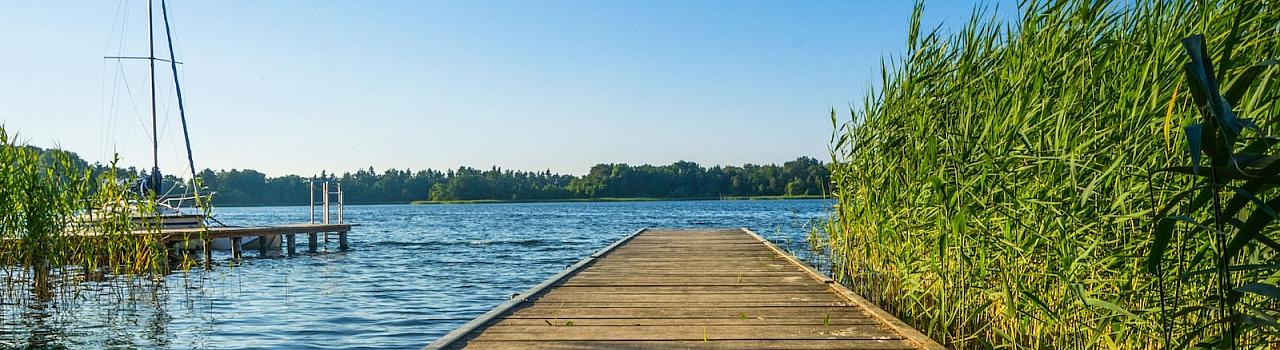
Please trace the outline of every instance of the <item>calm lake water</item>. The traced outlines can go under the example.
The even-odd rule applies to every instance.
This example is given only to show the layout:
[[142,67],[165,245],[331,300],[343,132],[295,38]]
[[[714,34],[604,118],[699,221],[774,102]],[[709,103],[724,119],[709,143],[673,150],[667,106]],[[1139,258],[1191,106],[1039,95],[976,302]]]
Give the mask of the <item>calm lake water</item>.
[[[51,348],[384,349],[417,349],[603,247],[643,227],[747,227],[803,256],[808,247],[805,238],[811,225],[825,216],[829,200],[770,200],[766,201],[703,201],[347,206],[346,220],[360,225],[350,234],[351,251],[337,252],[336,235],[328,245],[330,251],[285,258],[259,258],[250,250],[241,266],[228,266],[226,253],[214,253],[221,265],[208,272],[201,269],[170,275],[160,288],[85,288],[75,305],[59,311],[28,310],[19,315],[5,314],[0,329],[0,348],[26,347],[36,343]],[[217,218],[230,225],[256,225],[306,222],[308,207],[261,207],[257,208],[216,208]],[[300,236],[299,252],[305,252],[305,235]]]

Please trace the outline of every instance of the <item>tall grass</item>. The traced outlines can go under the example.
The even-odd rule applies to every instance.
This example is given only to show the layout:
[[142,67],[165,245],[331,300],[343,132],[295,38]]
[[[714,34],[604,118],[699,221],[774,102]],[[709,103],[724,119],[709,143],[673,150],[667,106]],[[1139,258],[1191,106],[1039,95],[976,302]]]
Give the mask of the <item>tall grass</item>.
[[114,165],[106,171],[95,172],[91,169],[77,165],[64,153],[55,151],[42,154],[21,144],[0,125],[0,267],[3,271],[0,298],[4,307],[26,307],[28,303],[57,303],[58,299],[74,295],[76,283],[89,279],[101,280],[120,275],[147,277],[168,273],[173,266],[194,267],[193,259],[185,257],[175,261],[158,234],[159,223],[154,220],[136,220],[138,213],[154,212],[154,200],[130,190],[128,185],[136,179],[118,179]]
[[[980,10],[952,34],[921,27],[922,4],[911,18],[905,55],[885,60],[879,82],[843,122],[833,109],[832,174],[835,214],[816,240],[832,254],[835,274],[853,289],[947,345],[959,348],[1150,348],[1192,345],[1200,339],[1192,333],[1215,319],[1191,317],[1172,323],[1161,310],[1192,298],[1212,298],[1219,286],[1212,283],[1176,283],[1181,298],[1161,298],[1160,287],[1182,276],[1154,275],[1143,265],[1153,237],[1151,216],[1178,192],[1196,185],[1195,179],[1161,175],[1155,170],[1190,163],[1182,126],[1196,121],[1198,113],[1184,80],[1182,38],[1205,33],[1211,58],[1231,57],[1217,68],[1222,76],[1237,76],[1251,63],[1280,55],[1280,5],[1258,1],[1079,1],[1023,2],[1017,19],[1006,21]],[[1265,70],[1235,108],[1239,116],[1256,120],[1262,133],[1269,133],[1280,119],[1274,70]],[[1188,256],[1213,254],[1206,235],[1176,247],[1191,250]],[[1278,339],[1263,327],[1239,336],[1262,342]],[[1251,251],[1250,261],[1273,262],[1275,252]]]

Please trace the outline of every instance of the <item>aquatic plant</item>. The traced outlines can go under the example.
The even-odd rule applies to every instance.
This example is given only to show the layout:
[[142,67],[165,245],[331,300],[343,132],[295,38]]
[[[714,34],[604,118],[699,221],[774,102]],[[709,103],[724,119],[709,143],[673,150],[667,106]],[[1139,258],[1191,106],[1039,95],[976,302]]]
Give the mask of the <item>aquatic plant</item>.
[[[1269,337],[1245,336],[1249,331],[1273,335],[1280,326],[1275,320],[1280,314],[1274,306],[1280,294],[1274,278],[1280,244],[1266,234],[1276,231],[1271,224],[1279,217],[1280,203],[1273,190],[1280,181],[1280,161],[1271,149],[1280,139],[1259,134],[1262,130],[1251,120],[1237,117],[1235,108],[1258,76],[1277,61],[1269,60],[1249,67],[1227,85],[1223,85],[1202,36],[1197,35],[1182,40],[1189,60],[1185,67],[1187,85],[1202,119],[1184,128],[1191,159],[1191,165],[1166,168],[1163,172],[1194,176],[1194,186],[1174,195],[1171,201],[1155,214],[1155,233],[1146,267],[1157,278],[1166,344],[1236,347],[1240,340],[1255,342],[1243,344],[1252,347],[1263,346],[1275,341]],[[1208,295],[1172,293],[1168,290],[1179,291],[1187,286],[1210,286]],[[1231,63],[1231,48],[1227,47],[1218,63]],[[1166,265],[1173,265],[1173,274],[1165,277]],[[1202,155],[1208,158],[1207,167],[1201,164]],[[1181,249],[1169,249],[1175,241]]]
[[[980,8],[952,34],[920,27],[923,5],[918,4],[912,16],[905,55],[884,60],[878,82],[843,122],[832,110],[832,192],[836,202],[831,219],[814,240],[832,254],[833,272],[852,289],[945,344],[957,348],[1153,348],[1196,345],[1224,332],[1194,333],[1217,320],[1218,311],[1185,308],[1214,304],[1224,285],[1212,283],[1213,269],[1178,283],[1176,274],[1153,275],[1145,264],[1155,238],[1151,217],[1185,190],[1199,186],[1195,179],[1158,170],[1186,164],[1188,143],[1176,134],[1197,120],[1198,104],[1183,71],[1186,58],[1181,39],[1205,32],[1205,57],[1219,57],[1219,76],[1257,75],[1251,89],[1242,90],[1232,107],[1238,118],[1255,120],[1262,135],[1274,127],[1280,108],[1274,70],[1254,69],[1236,62],[1261,62],[1280,53],[1280,6],[1262,1],[1066,1],[1024,2],[1016,19],[1006,21]],[[1178,235],[1167,256],[1180,266],[1203,266],[1230,241],[1208,235]],[[1268,312],[1254,312],[1256,326],[1235,335],[1244,345],[1277,341]],[[1265,286],[1241,292],[1237,283],[1229,297],[1250,294],[1233,307],[1276,308]],[[1237,264],[1274,263],[1275,254],[1252,243],[1233,258]],[[1230,276],[1275,274],[1274,267],[1252,272],[1226,271]],[[1197,223],[1209,218],[1206,212],[1191,213],[1178,206]]]
[[167,273],[176,265],[184,268],[194,266],[193,259],[184,255],[171,262],[170,250],[160,236],[158,220],[138,220],[138,214],[155,211],[153,195],[142,195],[130,190],[128,184],[137,179],[120,179],[114,163],[103,172],[73,162],[64,151],[41,152],[22,145],[0,125],[0,266],[3,270],[3,290],[0,295],[5,307],[24,308],[26,303],[57,303],[59,297],[74,296],[76,283],[85,280],[100,280],[117,275],[148,277]]

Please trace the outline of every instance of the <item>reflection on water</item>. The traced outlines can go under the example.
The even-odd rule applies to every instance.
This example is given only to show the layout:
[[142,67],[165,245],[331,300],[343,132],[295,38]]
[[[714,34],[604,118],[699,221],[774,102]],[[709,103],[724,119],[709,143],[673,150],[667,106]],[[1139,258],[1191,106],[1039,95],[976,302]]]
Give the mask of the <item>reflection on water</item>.
[[[351,232],[351,251],[337,252],[335,236],[326,248],[330,251],[289,258],[255,258],[251,251],[241,266],[229,266],[226,254],[214,254],[222,264],[210,271],[177,272],[160,281],[121,278],[80,284],[72,298],[62,298],[62,305],[18,301],[22,292],[9,291],[0,302],[0,348],[126,348],[311,349],[391,348],[416,349],[623,236],[644,227],[748,227],[811,261],[805,236],[813,221],[824,217],[831,202],[818,200],[784,200],[780,201],[694,201],[602,203],[526,203],[518,204],[346,206],[348,220],[361,225]],[[262,208],[217,208],[218,219],[233,226],[305,222],[307,207],[270,207]]]

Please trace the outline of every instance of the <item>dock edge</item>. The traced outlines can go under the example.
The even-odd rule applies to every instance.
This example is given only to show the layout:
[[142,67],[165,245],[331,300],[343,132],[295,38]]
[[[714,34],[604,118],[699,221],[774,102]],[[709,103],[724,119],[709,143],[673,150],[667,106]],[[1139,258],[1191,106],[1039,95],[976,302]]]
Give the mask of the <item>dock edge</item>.
[[488,324],[508,311],[525,302],[530,298],[582,269],[600,257],[610,252],[645,231],[651,229],[646,227],[638,230],[623,238],[595,252],[537,285],[515,296],[491,310],[457,328],[440,338],[425,346],[422,350],[433,350],[444,349],[465,338],[472,332]]
[[777,254],[787,259],[790,263],[799,267],[813,278],[825,284],[841,296],[866,310],[871,316],[901,335],[907,340],[916,344],[922,348],[930,350],[947,350],[931,338],[875,305],[835,280],[819,272],[810,266],[800,261],[792,255],[750,229],[743,227],[740,229],[764,244]]

